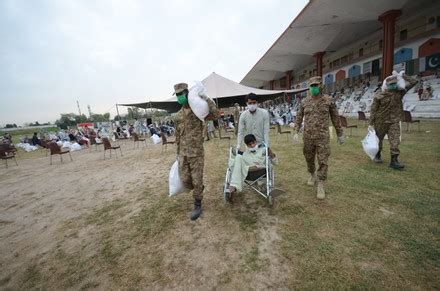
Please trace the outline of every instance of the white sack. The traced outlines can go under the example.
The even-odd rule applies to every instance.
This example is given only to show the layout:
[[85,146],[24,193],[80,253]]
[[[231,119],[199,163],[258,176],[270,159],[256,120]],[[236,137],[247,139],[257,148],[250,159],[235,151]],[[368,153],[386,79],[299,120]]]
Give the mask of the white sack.
[[63,142],[62,141],[58,141],[56,142],[59,147],[63,147]]
[[374,129],[370,130],[368,130],[366,137],[362,140],[362,144],[364,152],[373,160],[378,152],[379,150],[379,141],[378,137],[377,137]]
[[154,134],[153,133],[153,137],[152,135],[151,137],[153,144],[157,144],[161,143],[162,140],[161,139],[158,135]]
[[70,148],[72,144],[69,142],[64,142],[63,144],[62,142],[61,148]]
[[80,150],[82,149],[81,145],[78,144],[78,143],[74,143],[70,146],[70,150],[71,152]]
[[197,82],[189,91],[188,98],[189,105],[191,108],[194,114],[202,121],[204,121],[206,117],[209,113],[209,107],[207,101],[206,101],[200,97],[202,96],[206,96],[205,89],[202,83],[201,82]]
[[175,196],[178,194],[183,193],[187,191],[182,182],[179,175],[178,164],[178,160],[176,160],[173,164],[170,170],[169,177],[169,197]]

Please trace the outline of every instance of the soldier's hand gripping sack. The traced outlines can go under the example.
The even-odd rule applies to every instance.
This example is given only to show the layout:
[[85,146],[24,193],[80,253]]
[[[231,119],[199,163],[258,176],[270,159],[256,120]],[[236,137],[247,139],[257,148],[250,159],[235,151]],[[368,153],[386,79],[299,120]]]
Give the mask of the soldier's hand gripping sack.
[[370,128],[368,130],[367,136],[362,140],[362,144],[364,152],[373,160],[378,152],[379,150],[379,141],[378,137],[377,137],[374,129]]
[[180,178],[179,173],[178,166],[179,164],[177,159],[172,166],[170,170],[169,177],[169,197],[175,196],[178,194],[186,192],[186,189]]
[[209,107],[207,101],[205,100],[206,96],[205,89],[202,83],[201,82],[197,82],[192,88],[190,88],[188,95],[188,102],[191,109],[196,116],[202,121],[204,121],[206,117],[209,113]]

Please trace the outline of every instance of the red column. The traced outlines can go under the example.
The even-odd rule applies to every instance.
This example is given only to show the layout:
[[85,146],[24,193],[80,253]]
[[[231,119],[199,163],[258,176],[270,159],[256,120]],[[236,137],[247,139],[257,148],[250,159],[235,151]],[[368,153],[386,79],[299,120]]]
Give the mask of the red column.
[[316,61],[316,72],[317,76],[322,76],[322,64],[323,54],[324,56],[325,52],[316,52],[316,53],[312,55],[315,57]]
[[271,80],[270,83],[270,90],[274,90],[274,80]]
[[381,76],[382,80],[391,74],[393,69],[394,49],[395,21],[397,17],[401,15],[401,10],[390,10],[385,12],[378,17],[378,20],[382,22],[383,26],[383,41],[382,64],[382,69]]
[[292,74],[292,70],[288,71],[286,73],[286,88],[284,89],[290,90],[291,88],[291,82]]

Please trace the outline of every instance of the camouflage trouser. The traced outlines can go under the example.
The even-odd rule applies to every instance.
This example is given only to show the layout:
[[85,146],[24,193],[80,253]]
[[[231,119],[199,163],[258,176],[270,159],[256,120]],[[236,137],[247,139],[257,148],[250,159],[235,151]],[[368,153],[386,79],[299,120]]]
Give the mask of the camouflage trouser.
[[312,174],[315,173],[316,168],[315,163],[315,156],[317,157],[318,163],[318,168],[317,175],[319,180],[326,180],[327,176],[328,164],[328,159],[330,155],[330,147],[328,139],[304,139],[304,143],[303,152],[305,157],[306,163],[307,161],[308,172]]
[[376,133],[376,134],[379,139],[379,151],[381,151],[383,147],[383,140],[386,134],[388,135],[388,139],[390,144],[390,153],[393,154],[399,154],[400,152],[398,147],[400,142],[400,127],[399,123],[383,123],[379,124],[375,124],[374,126]]
[[186,188],[192,190],[193,188],[193,196],[195,199],[202,200],[203,198],[203,188],[204,190],[203,180],[204,156],[198,157],[193,157],[179,156],[179,174],[182,181]]

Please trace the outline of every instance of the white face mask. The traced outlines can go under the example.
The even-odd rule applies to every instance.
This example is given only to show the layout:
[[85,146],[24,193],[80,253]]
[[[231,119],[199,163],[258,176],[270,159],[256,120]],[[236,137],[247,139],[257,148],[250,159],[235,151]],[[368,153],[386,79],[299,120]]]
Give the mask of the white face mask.
[[258,106],[257,104],[249,104],[248,103],[247,108],[252,112],[256,111],[256,110]]
[[248,150],[253,153],[255,153],[257,150],[257,146],[255,145],[256,146],[252,147],[247,146]]

